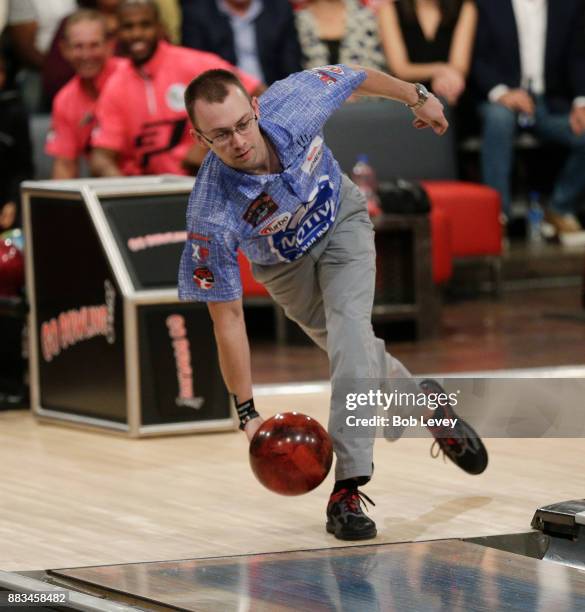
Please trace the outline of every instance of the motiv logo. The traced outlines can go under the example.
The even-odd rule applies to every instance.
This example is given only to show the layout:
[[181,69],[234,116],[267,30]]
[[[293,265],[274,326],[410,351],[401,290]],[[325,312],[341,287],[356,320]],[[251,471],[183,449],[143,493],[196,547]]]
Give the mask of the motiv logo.
[[109,344],[113,344],[115,340],[115,306],[116,292],[112,282],[106,279],[104,283],[105,303],[100,305],[87,306],[62,312],[56,317],[42,323],[40,330],[41,347],[44,360],[50,362],[64,350],[81,342],[99,336],[103,336]]
[[185,323],[185,319],[182,315],[176,314],[167,316],[166,323],[172,343],[174,351],[179,393],[175,403],[179,406],[186,406],[197,410],[201,408],[205,401],[203,397],[194,397],[194,386],[193,371],[191,363],[191,351]]

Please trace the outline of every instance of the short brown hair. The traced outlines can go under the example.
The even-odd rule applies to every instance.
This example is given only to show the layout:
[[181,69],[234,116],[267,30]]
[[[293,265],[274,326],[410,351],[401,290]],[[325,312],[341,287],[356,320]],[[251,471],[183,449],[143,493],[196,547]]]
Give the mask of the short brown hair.
[[104,38],[107,38],[107,23],[103,14],[96,10],[90,9],[81,9],[70,15],[66,20],[63,34],[65,39],[67,40],[70,28],[74,25],[81,22],[87,21],[100,23],[103,29]]
[[187,113],[192,124],[195,126],[194,104],[197,99],[202,99],[208,102],[217,103],[223,102],[229,93],[228,86],[233,85],[239,88],[251,102],[251,97],[238,77],[231,72],[223,69],[213,69],[204,72],[190,82],[184,93],[184,100]]

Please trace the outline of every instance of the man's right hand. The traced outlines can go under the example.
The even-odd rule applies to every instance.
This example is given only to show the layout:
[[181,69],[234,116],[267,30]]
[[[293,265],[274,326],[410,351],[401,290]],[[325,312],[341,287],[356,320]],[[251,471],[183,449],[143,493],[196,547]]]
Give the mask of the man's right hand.
[[497,99],[497,103],[502,105],[513,111],[533,115],[535,111],[535,106],[534,101],[530,95],[526,90],[518,88],[519,89],[512,89],[503,94]]
[[414,127],[418,129],[423,129],[430,126],[436,134],[441,135],[445,133],[449,125],[444,113],[444,109],[443,105],[433,94],[429,94],[429,97],[422,107],[413,111],[416,117],[413,123]]
[[244,430],[247,436],[249,442],[250,442],[259,428],[263,424],[264,420],[260,416],[250,420],[246,425]]

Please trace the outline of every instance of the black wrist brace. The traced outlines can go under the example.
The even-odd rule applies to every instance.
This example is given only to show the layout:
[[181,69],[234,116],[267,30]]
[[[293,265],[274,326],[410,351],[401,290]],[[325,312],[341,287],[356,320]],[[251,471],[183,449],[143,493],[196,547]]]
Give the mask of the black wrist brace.
[[254,402],[253,398],[239,404],[236,396],[234,395],[233,397],[240,423],[239,429],[244,430],[247,423],[252,419],[260,416],[258,412],[255,409]]

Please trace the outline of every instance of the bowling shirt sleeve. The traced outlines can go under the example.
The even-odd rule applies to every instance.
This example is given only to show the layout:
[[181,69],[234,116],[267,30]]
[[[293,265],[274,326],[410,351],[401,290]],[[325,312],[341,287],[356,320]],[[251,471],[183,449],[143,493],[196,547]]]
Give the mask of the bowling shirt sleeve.
[[234,236],[230,232],[209,223],[193,223],[187,231],[187,238],[181,259],[179,271],[179,298],[184,301],[217,302],[236,300],[242,297],[242,289],[237,254],[237,243]]
[[78,139],[78,131],[72,121],[68,118],[63,106],[66,101],[57,97],[54,103],[50,131],[48,132],[45,147],[45,152],[50,156],[72,160],[77,159],[83,152],[79,150]]
[[312,68],[296,73],[272,85],[260,99],[261,103],[271,115],[275,116],[277,123],[286,127],[290,133],[296,136],[305,136],[312,137],[320,133],[327,120],[352,94],[367,77],[365,71],[356,71],[343,64]]

